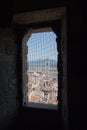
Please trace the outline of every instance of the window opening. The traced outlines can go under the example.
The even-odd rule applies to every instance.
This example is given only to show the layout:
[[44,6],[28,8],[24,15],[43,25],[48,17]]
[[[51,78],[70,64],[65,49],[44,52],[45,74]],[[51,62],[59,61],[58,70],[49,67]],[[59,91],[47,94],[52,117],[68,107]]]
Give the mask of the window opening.
[[27,66],[28,68],[26,73],[27,73],[28,80],[27,85],[26,83],[28,89],[27,92],[27,104],[25,105],[30,106],[44,108],[50,108],[57,109],[58,105],[58,70],[57,66],[58,62],[58,49],[57,51],[58,46],[56,42],[56,36],[54,32],[52,31],[48,32],[42,32],[32,33],[31,36],[28,40],[26,44],[28,48],[27,61]]

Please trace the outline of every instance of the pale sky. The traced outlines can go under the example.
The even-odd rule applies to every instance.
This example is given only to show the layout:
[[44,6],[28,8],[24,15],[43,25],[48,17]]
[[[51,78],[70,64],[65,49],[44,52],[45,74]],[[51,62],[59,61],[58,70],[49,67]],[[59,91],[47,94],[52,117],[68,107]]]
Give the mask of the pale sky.
[[36,60],[40,59],[44,59],[48,58],[50,59],[57,60],[57,53],[58,55],[57,49],[56,36],[54,32],[43,32],[41,33],[33,33],[29,39],[27,43],[28,49],[28,53],[27,57],[28,61]]

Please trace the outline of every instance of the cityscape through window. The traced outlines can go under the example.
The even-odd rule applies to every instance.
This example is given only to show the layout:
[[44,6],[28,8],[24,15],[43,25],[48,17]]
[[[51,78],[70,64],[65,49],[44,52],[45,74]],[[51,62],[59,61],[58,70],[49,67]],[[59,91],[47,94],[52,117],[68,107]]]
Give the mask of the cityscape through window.
[[44,32],[32,33],[30,38],[28,39],[27,44],[28,48],[27,61],[28,68],[27,72],[28,80],[27,84],[28,90],[27,94],[28,100],[28,102],[33,103],[49,104],[54,105],[58,105],[58,99],[57,101],[58,93],[58,66],[57,68],[58,60],[58,55],[57,46],[58,46],[56,42],[56,37],[55,33],[51,31],[52,32]]

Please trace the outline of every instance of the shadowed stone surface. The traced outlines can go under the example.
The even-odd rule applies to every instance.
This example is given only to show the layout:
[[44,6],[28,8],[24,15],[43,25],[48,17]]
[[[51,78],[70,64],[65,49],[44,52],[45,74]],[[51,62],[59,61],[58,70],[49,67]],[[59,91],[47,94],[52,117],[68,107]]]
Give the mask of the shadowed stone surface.
[[6,128],[15,122],[15,118],[17,113],[18,103],[16,99],[17,95],[17,70],[16,66],[17,58],[16,60],[17,56],[16,58],[17,50],[16,45],[13,37],[9,37],[12,36],[12,29],[8,31],[8,29],[1,29],[0,32],[1,33],[0,38],[0,129],[2,129]]

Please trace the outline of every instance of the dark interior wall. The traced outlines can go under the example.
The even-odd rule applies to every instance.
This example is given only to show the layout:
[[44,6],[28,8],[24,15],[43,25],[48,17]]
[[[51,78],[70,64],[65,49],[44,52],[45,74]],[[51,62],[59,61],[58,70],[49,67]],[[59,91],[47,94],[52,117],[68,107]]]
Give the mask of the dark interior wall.
[[8,0],[2,0],[4,1],[0,2],[0,27],[11,27],[12,23],[12,10],[13,6],[12,1]]
[[[76,1],[71,1],[66,4],[60,2],[62,7],[62,5],[67,5],[67,48],[68,64],[67,62],[68,68],[68,96],[69,116],[69,130],[73,130],[86,129],[86,119],[85,119],[87,107],[86,96],[86,87],[85,83],[87,82],[87,70],[86,72],[87,64],[85,63],[86,59],[86,49],[85,45],[86,41],[85,42],[86,35],[87,33],[84,32],[85,28],[86,22],[84,22],[84,17],[87,17],[86,11],[86,7],[83,6],[83,2],[79,3]],[[1,33],[4,31],[1,31],[0,34],[0,45],[0,126],[4,126],[9,120],[14,119],[15,113],[17,110],[16,93],[17,95],[16,84],[16,78],[13,77],[17,74],[16,73],[15,69],[17,68],[15,57],[17,55],[13,54],[14,50],[15,46],[14,42],[12,42],[13,44],[6,42],[7,46],[6,48],[4,39],[7,37],[4,33],[2,38]],[[2,10],[0,12],[1,19],[0,22],[0,26],[2,27],[11,26],[12,22],[11,21],[11,12],[16,13],[35,9],[33,5],[34,4],[26,4],[25,0],[22,4],[21,2],[15,0],[13,4],[14,8],[13,9],[15,10],[10,10],[8,3],[5,9],[3,4]],[[34,110],[23,110],[23,117],[25,116],[27,120],[29,116],[38,117],[37,110],[32,109]],[[44,8],[55,7],[59,6],[58,1],[56,2],[52,1],[50,5],[48,4],[41,4],[45,2],[43,2],[39,5],[41,6],[36,9],[40,8]],[[50,120],[51,123],[51,114],[56,115],[56,112],[55,114],[50,111],[46,119],[45,124],[48,126],[49,123],[46,124],[47,120]],[[49,112],[45,111],[40,111],[39,114],[43,113],[44,117]],[[56,118],[53,123],[54,125],[58,123]],[[7,50],[9,50],[9,46],[13,51],[9,51],[8,55]],[[10,75],[11,77],[10,84],[9,84],[8,80]],[[29,124],[33,123],[33,118],[31,122],[29,119]],[[10,68],[13,68],[11,69],[15,71],[13,73]],[[40,120],[42,118],[41,114],[40,116]],[[9,35],[9,38],[11,38],[11,35]],[[26,120],[22,119],[24,120],[26,125]],[[10,94],[7,93],[10,92]],[[7,94],[7,96],[4,95]],[[55,3],[54,5],[52,4]],[[3,11],[4,13],[1,12]],[[21,124],[21,119],[20,122]],[[43,124],[44,126],[44,121]],[[57,128],[56,126],[55,129]]]
[[81,0],[81,4],[80,2],[71,2],[68,7],[67,14],[67,39],[68,47],[67,45],[68,54],[67,52],[68,60],[68,64],[67,62],[68,68],[68,95],[69,113],[69,126],[70,130],[86,129],[86,118],[85,118],[87,111],[86,113],[87,108],[86,93],[87,71],[86,67],[87,65],[85,58],[86,54],[86,47],[85,49],[86,43],[86,37],[85,37],[87,33],[86,34],[85,27],[85,22],[84,18],[87,17],[86,11],[86,7],[85,7],[83,2]]
[[37,10],[50,8],[63,6],[67,5],[68,1],[69,0],[40,0],[42,1],[38,0],[34,1],[36,0],[32,0],[26,1],[28,0],[23,1],[19,0],[20,1],[14,0],[13,1],[13,12],[14,14],[28,11]]
[[1,130],[5,128],[7,129],[9,126],[15,122],[15,118],[17,114],[18,105],[17,98],[17,49],[14,38],[14,33],[12,29],[7,28],[1,29],[0,27],[0,128]]

